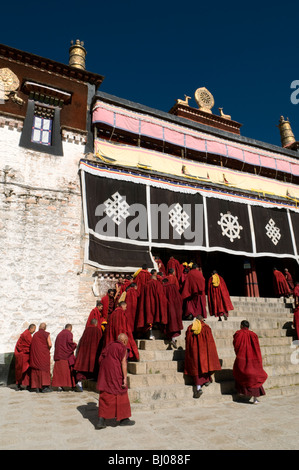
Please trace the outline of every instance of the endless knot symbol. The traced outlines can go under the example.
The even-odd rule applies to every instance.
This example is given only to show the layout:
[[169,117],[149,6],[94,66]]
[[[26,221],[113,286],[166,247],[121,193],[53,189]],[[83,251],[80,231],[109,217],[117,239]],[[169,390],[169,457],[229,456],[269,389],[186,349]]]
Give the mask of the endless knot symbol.
[[227,214],[220,213],[221,218],[220,219],[217,223],[221,226],[222,234],[223,236],[227,236],[230,240],[232,242],[236,239],[240,239],[240,231],[244,228],[239,224],[237,216],[233,216],[230,212],[225,213]]
[[123,197],[117,192],[104,202],[106,209],[105,211],[108,216],[118,225],[130,215],[128,211],[129,205]]
[[271,239],[272,243],[276,246],[281,238],[280,229],[276,226],[275,221],[271,218],[265,227],[266,231],[266,235]]
[[169,222],[178,234],[181,235],[184,233],[185,229],[189,227],[190,223],[188,222],[189,216],[183,209],[181,205],[178,203],[169,211],[169,215],[170,217]]

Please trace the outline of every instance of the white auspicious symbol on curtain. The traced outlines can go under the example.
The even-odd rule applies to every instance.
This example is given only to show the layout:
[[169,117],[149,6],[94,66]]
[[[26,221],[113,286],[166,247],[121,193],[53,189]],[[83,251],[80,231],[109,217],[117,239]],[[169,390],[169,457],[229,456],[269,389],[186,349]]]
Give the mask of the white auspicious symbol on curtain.
[[179,235],[182,235],[186,229],[190,226],[190,223],[188,222],[189,216],[183,209],[181,205],[178,202],[169,212],[169,222],[171,225]]
[[280,229],[276,226],[275,221],[271,218],[265,227],[266,231],[266,234],[271,240],[274,245],[277,245],[281,237]]
[[222,234],[222,236],[225,236],[229,238],[230,242],[233,242],[235,238],[236,239],[240,239],[240,232],[244,228],[239,224],[237,216],[233,216],[230,212],[225,213],[227,214],[220,213],[220,219],[217,223],[221,226]]
[[123,197],[117,192],[104,202],[105,207],[106,207],[105,211],[107,215],[108,216],[118,225],[130,215],[128,211],[129,205],[126,201],[127,200]]

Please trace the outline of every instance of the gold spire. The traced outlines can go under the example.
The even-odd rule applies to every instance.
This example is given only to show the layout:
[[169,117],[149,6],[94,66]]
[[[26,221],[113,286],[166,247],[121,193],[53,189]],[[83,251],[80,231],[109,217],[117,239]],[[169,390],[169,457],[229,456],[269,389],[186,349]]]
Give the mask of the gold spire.
[[281,140],[282,147],[286,147],[290,145],[296,141],[295,137],[292,131],[290,123],[288,118],[285,120],[283,116],[281,116],[280,119],[278,127],[279,127]]
[[85,60],[87,52],[83,46],[84,46],[84,42],[77,39],[75,43],[71,40],[71,46],[69,50],[69,65],[75,68],[79,68],[80,69],[85,70]]

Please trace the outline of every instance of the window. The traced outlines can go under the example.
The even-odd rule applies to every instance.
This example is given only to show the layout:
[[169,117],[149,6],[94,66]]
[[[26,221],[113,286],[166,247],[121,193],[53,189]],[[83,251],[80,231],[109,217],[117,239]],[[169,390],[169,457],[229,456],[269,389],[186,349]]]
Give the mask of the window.
[[31,142],[35,142],[44,145],[51,145],[52,120],[53,119],[48,119],[37,117],[39,116],[34,116],[33,123],[32,131]]

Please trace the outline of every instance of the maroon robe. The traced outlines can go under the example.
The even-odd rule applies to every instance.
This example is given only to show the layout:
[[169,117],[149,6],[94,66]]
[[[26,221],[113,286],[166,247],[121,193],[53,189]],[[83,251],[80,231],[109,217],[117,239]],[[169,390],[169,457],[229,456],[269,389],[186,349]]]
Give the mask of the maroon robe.
[[138,293],[134,286],[133,288],[129,288],[126,292],[126,296],[125,301],[127,305],[126,314],[129,329],[130,329],[132,333],[135,331],[135,321],[137,309],[138,299]]
[[195,378],[205,376],[209,376],[216,371],[221,369],[221,367],[215,342],[213,337],[211,328],[203,321],[201,321],[201,330],[199,334],[195,334],[192,329],[192,324],[187,328],[186,335],[186,343],[185,358],[184,373]]
[[233,367],[233,374],[235,379],[237,391],[242,394],[250,396],[258,396],[266,394],[263,388],[263,385],[268,376],[264,370],[262,364],[262,357],[258,337],[255,333],[246,328],[242,328],[236,332],[233,337],[233,344],[236,356]]
[[166,268],[167,274],[169,274],[169,270],[172,269],[176,270],[175,271],[175,276],[176,276],[178,280],[180,280],[183,269],[183,268],[179,261],[172,257],[169,260],[167,263],[167,267]]
[[97,389],[100,393],[99,400],[99,405],[98,416],[107,419],[111,419],[115,418],[119,421],[131,417],[131,410],[128,395],[128,388],[123,386],[123,380],[122,361],[127,355],[127,347],[121,342],[117,340],[110,343],[104,348],[99,359],[99,372],[97,382]]
[[137,284],[137,290],[139,295],[145,286],[149,281],[151,279],[151,275],[149,271],[147,270],[141,269],[135,278],[134,282]]
[[208,299],[209,311],[210,315],[218,317],[224,315],[224,314],[228,316],[228,311],[234,310],[226,284],[223,278],[218,275],[220,282],[219,286],[214,286],[213,283],[212,276],[208,282]]
[[31,372],[31,388],[40,388],[50,386],[51,382],[50,369],[50,350],[48,345],[48,341],[49,333],[42,329],[39,329],[33,336],[30,348],[30,363],[29,361]]
[[111,297],[107,294],[101,299],[101,303],[103,304],[102,316],[107,320],[109,315],[111,314],[114,309],[115,302],[113,297]]
[[165,277],[168,279],[168,280],[170,284],[175,284],[178,289],[180,288],[180,285],[177,277],[173,274],[170,274]]
[[135,361],[139,361],[139,354],[137,346],[132,334],[132,332],[129,326],[129,323],[127,319],[126,312],[122,307],[117,307],[112,313],[109,318],[105,331],[104,336],[104,348],[111,342],[117,341],[118,337],[121,333],[125,333],[128,337],[128,342],[127,347],[129,351],[128,358]]
[[274,270],[273,273],[273,277],[274,289],[275,295],[279,296],[290,295],[290,291],[289,286],[285,277],[279,270]]
[[165,295],[168,301],[167,312],[167,324],[164,331],[168,338],[172,338],[180,335],[181,331],[183,330],[182,315],[182,300],[180,295],[179,290],[176,285],[168,282],[164,282],[163,287]]
[[206,307],[205,284],[205,279],[203,275],[201,270],[194,268],[187,274],[181,295],[183,300],[185,301],[185,315],[187,316],[191,314],[194,318],[199,314],[205,318],[207,317]]
[[154,324],[165,325],[167,324],[167,299],[164,292],[162,283],[155,279],[151,279],[145,286],[141,293],[139,298],[138,309],[136,317],[136,328],[141,329],[146,329]]
[[297,338],[298,341],[299,339],[299,305],[295,308],[294,312],[293,321],[293,325],[295,329]]
[[290,273],[291,272],[286,271],[288,272],[285,272],[285,277],[288,284],[289,288],[291,292],[294,290],[294,284],[292,276]]
[[74,368],[74,369],[81,374],[77,374],[77,379],[83,379],[89,377],[96,377],[98,372],[98,359],[101,351],[102,343],[101,341],[102,337],[102,332],[95,324],[90,326],[86,327],[80,340],[79,341],[77,353]]
[[104,326],[107,322],[107,320],[103,314],[103,311],[100,311],[98,307],[95,307],[90,313],[86,323],[85,328],[88,326],[91,326],[91,321],[94,319],[98,320],[97,321],[97,327],[100,329],[102,329],[102,323]]
[[55,342],[54,360],[54,364],[52,382],[52,386],[57,387],[74,387],[75,385],[74,369],[73,368],[75,361],[74,351],[76,350],[77,344],[73,342],[73,335],[71,331],[67,329],[63,329],[57,336]]
[[27,328],[20,336],[16,344],[14,352],[15,358],[15,374],[16,384],[26,386],[30,385],[29,360],[30,347],[32,340],[32,335]]

